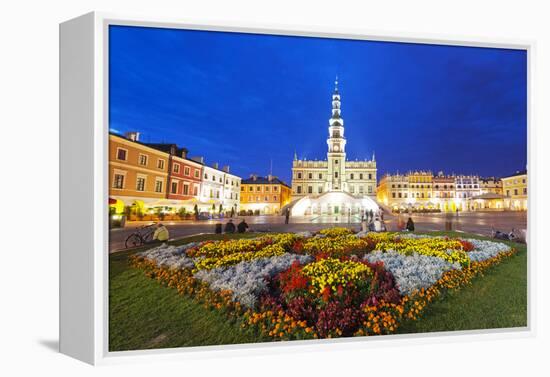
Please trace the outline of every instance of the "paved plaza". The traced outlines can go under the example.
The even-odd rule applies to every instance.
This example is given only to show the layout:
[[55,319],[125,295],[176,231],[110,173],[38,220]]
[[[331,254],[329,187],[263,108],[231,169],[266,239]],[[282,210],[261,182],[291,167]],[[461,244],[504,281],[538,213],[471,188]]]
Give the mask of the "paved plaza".
[[[233,222],[238,223],[243,217],[249,225],[251,231],[268,232],[283,232],[314,231],[333,226],[344,226],[360,230],[360,219],[354,216],[350,218],[346,216],[314,216],[292,217],[289,224],[284,224],[285,216],[247,216],[233,218]],[[527,212],[465,212],[452,216],[452,229],[458,231],[486,236],[490,236],[492,228],[508,232],[513,228],[518,229],[527,229]],[[216,223],[226,223],[229,219],[215,220],[172,222],[168,221],[164,222],[169,230],[171,240],[191,235],[207,233],[213,233]],[[446,215],[439,214],[411,214],[417,231],[440,231],[445,230]],[[110,230],[110,252],[121,250],[125,248],[125,239],[138,227],[152,223],[150,222],[132,222],[127,224],[125,228]],[[392,214],[385,214],[384,218],[388,231],[397,231],[397,216]],[[402,215],[406,221],[409,215]]]

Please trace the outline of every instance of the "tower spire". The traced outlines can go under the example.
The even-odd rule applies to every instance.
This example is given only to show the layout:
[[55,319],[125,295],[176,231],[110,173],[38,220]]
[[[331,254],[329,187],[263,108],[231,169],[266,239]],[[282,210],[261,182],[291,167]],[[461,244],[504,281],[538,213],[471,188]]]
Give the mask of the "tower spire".
[[294,159],[295,161],[298,160],[297,154],[295,149],[294,154]]
[[375,153],[373,149],[372,160],[373,161],[375,161]]

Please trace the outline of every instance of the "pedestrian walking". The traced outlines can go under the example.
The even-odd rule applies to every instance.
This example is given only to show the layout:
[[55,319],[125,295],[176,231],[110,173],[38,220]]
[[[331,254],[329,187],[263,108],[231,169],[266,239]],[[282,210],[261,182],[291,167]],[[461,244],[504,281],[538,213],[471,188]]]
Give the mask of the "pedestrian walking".
[[288,207],[285,212],[285,224],[289,224],[290,210]]

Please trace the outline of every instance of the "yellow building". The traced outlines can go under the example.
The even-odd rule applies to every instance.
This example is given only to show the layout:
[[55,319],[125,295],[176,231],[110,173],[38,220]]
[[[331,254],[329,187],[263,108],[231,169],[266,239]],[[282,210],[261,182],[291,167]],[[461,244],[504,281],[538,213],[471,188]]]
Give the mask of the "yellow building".
[[433,175],[431,172],[423,171],[415,171],[408,174],[410,196],[414,199],[411,203],[414,203],[416,207],[423,208],[430,208],[435,206],[432,200],[433,190]]
[[387,174],[380,179],[378,187],[376,191],[377,201],[382,204],[388,206],[394,211],[407,209],[410,202],[408,177],[405,175],[391,175]]
[[481,193],[482,194],[492,193],[493,194],[502,195],[503,193],[503,183],[501,179],[496,178],[492,177],[487,177],[489,178],[480,178],[479,183],[480,183]]
[[135,206],[143,210],[152,206],[160,200],[166,198],[166,189],[167,183],[169,154],[147,146],[131,138],[126,138],[113,134],[109,134],[109,190],[110,204],[116,208],[116,212],[121,213],[120,208],[126,206]]
[[502,178],[502,186],[503,194],[505,197],[505,208],[509,210],[527,210],[528,206],[527,170],[522,171],[517,171],[515,174]]
[[241,181],[241,185],[240,206],[241,212],[256,214],[279,214],[281,209],[290,202],[291,194],[291,188],[285,183],[276,177],[269,175],[266,177],[260,177],[256,175],[251,175],[250,179],[245,179]]

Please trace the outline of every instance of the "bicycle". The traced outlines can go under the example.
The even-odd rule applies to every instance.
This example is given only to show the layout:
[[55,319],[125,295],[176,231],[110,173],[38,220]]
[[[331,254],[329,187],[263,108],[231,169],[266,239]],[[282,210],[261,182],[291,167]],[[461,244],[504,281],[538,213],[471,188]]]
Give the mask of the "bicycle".
[[128,236],[125,242],[125,248],[131,248],[141,246],[152,241],[154,230],[153,225],[148,225],[139,227],[136,231]]

